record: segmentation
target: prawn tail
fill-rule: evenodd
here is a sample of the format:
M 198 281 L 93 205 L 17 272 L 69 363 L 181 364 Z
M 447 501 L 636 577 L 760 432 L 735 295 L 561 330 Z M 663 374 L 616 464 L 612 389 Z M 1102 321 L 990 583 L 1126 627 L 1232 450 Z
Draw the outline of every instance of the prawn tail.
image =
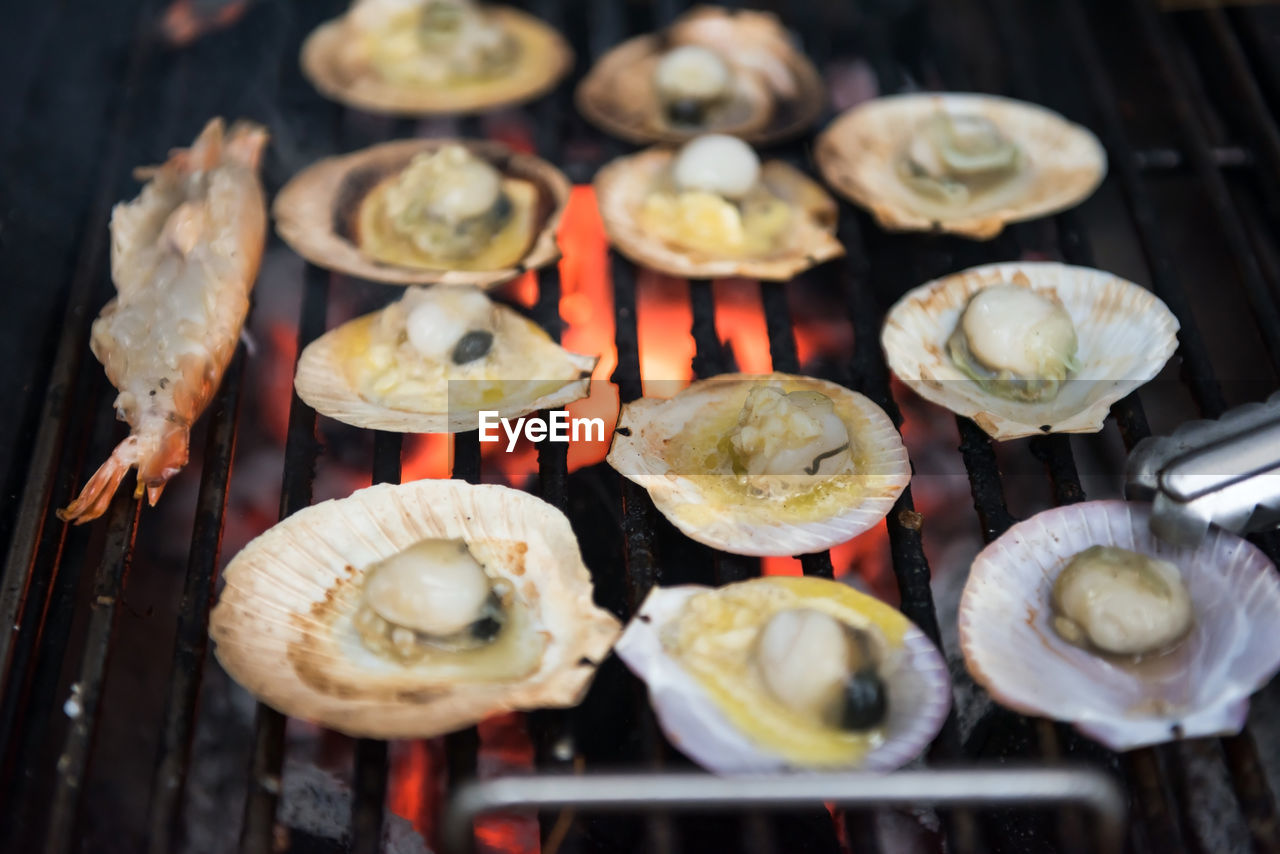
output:
M 65 508 L 58 510 L 57 515 L 61 520 L 81 524 L 97 518 L 104 513 L 121 482 L 130 469 L 138 463 L 139 457 L 138 441 L 133 435 L 120 443 L 84 486 L 79 496 Z

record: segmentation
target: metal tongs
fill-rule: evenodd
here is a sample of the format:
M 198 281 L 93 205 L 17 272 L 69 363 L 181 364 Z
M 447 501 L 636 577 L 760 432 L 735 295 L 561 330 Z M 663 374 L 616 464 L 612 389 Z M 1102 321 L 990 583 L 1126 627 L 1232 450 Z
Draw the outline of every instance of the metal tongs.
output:
M 1236 533 L 1258 532 L 1280 526 L 1280 393 L 1275 393 L 1265 403 L 1254 403 L 1234 408 L 1216 420 L 1191 421 L 1180 426 L 1169 436 L 1144 438 L 1133 450 L 1127 464 L 1125 494 L 1128 499 L 1152 501 L 1151 529 L 1156 536 L 1175 545 L 1198 546 L 1213 524 Z

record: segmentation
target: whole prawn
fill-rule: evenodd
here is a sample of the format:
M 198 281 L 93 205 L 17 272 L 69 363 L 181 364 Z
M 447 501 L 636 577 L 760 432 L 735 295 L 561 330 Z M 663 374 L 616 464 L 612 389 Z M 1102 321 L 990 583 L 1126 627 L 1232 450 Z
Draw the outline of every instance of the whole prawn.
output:
M 187 463 L 190 427 L 209 403 L 234 352 L 248 310 L 249 293 L 256 278 L 265 242 L 266 212 L 258 165 L 268 137 L 264 128 L 241 120 L 226 133 L 220 117 L 210 121 L 189 149 L 176 149 L 163 165 L 136 170 L 138 179 L 150 179 L 136 199 L 115 206 L 111 221 L 111 271 L 117 294 L 93 323 L 90 348 L 119 392 L 114 404 L 118 415 L 132 430 L 86 484 L 78 498 L 58 514 L 61 519 L 82 523 L 101 516 L 128 470 L 137 467 L 136 498 L 144 494 L 154 506 L 168 480 Z

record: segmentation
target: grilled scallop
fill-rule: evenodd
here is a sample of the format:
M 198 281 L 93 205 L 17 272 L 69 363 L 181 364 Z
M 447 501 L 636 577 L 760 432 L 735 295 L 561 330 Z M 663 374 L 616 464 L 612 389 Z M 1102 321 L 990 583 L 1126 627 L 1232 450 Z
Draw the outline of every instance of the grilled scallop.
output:
M 619 632 L 618 621 L 592 603 L 592 583 L 566 516 L 532 495 L 498 486 L 431 480 L 397 486 L 379 485 L 299 511 L 254 540 L 230 562 L 210 626 L 218 659 L 230 675 L 259 699 L 286 714 L 310 720 L 354 736 L 419 739 L 457 730 L 505 710 L 576 706 Z
M 744 555 L 791 555 L 816 552 L 846 541 L 876 524 L 885 516 L 910 479 L 910 465 L 899 435 L 885 412 L 863 396 L 824 380 L 775 373 L 762 376 L 732 374 L 696 382 L 669 400 L 643 399 L 624 406 L 607 460 L 621 474 L 646 488 L 658 509 L 688 537 L 716 548 Z
M 520 103 L 548 92 L 572 66 L 573 54 L 564 39 L 544 22 L 511 7 L 480 5 L 468 0 L 357 0 L 346 14 L 317 28 L 304 42 L 301 61 L 304 73 L 323 94 L 352 107 L 376 112 L 417 115 L 477 112 Z
M 787 280 L 810 267 L 844 253 L 835 236 L 836 204 L 821 188 L 798 171 L 779 160 L 762 163 L 747 143 L 725 135 L 706 135 L 693 140 L 677 152 L 659 147 L 615 160 L 600 171 L 595 180 L 598 202 L 609 239 L 620 251 L 638 263 L 677 276 L 708 278 L 738 275 L 768 280 Z
M 896 610 L 835 581 L 778 577 L 736 583 L 717 589 L 695 586 L 654 588 L 616 645 L 617 655 L 646 682 L 659 722 L 671 743 L 703 767 L 718 773 L 764 772 L 783 768 L 893 770 L 917 756 L 939 730 L 951 703 L 946 665 L 935 646 Z
M 910 291 L 889 310 L 881 339 L 892 372 L 922 397 L 972 419 L 993 438 L 1001 440 L 1052 432 L 1097 432 L 1113 403 L 1154 377 L 1176 350 L 1178 321 L 1160 300 L 1139 286 L 1102 271 L 1053 263 L 1016 262 L 978 267 L 931 282 Z
M 820 74 L 796 47 L 775 16 L 762 12 L 729 10 L 707 6 L 688 11 L 663 32 L 630 39 L 607 53 L 581 82 L 575 99 L 582 114 L 606 132 L 634 143 L 681 143 L 703 133 L 727 133 L 755 143 L 774 142 L 801 133 L 819 117 L 826 97 Z
M 1150 505 L 1097 500 L 1048 510 L 1014 526 L 976 557 L 962 596 L 959 615 L 960 641 L 968 671 L 1003 705 L 1020 712 L 1066 721 L 1114 750 L 1126 750 L 1177 739 L 1236 733 L 1244 726 L 1249 696 L 1280 670 L 1280 584 L 1274 566 L 1255 546 L 1217 528 L 1197 548 L 1175 548 L 1159 541 L 1150 531 Z
M 1007 223 L 1039 218 L 1074 206 L 1090 196 L 1106 175 L 1106 152 L 1092 133 L 1039 106 L 992 96 L 963 94 L 922 94 L 877 98 L 843 114 L 819 137 L 815 155 L 824 178 L 837 192 L 870 211 L 883 227 L 894 230 L 941 231 L 984 240 L 996 236 Z
M 435 286 L 408 289 L 402 298 L 379 311 L 354 319 L 330 331 L 305 348 L 299 360 L 294 384 L 300 397 L 322 414 L 353 426 L 414 433 L 455 432 L 477 429 L 479 411 L 497 411 L 502 418 L 513 418 L 538 410 L 560 407 L 587 395 L 596 358 L 566 351 L 549 338 L 538 326 L 507 307 L 492 303 L 478 288 Z
M 555 233 L 570 191 L 568 180 L 550 164 L 530 155 L 516 154 L 497 142 L 413 139 L 382 144 L 352 154 L 324 159 L 299 173 L 282 189 L 272 208 L 279 234 L 294 250 L 317 265 L 359 277 L 399 285 L 440 283 L 494 286 L 560 259 Z

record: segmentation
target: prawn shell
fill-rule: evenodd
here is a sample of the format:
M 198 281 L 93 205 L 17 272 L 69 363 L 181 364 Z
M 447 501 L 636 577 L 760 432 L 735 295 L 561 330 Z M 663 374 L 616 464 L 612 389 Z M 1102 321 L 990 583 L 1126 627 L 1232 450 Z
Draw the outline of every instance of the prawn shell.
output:
M 765 256 L 725 256 L 672 244 L 644 230 L 637 219 L 645 200 L 676 154 L 669 148 L 652 148 L 637 154 L 616 159 L 601 169 L 594 180 L 598 204 L 609 241 L 624 255 L 639 264 L 673 276 L 704 279 L 739 276 L 770 281 L 785 281 L 816 265 L 844 254 L 844 248 L 835 236 L 838 209 L 833 198 L 807 176 L 782 161 L 768 161 L 763 164 L 760 178 L 777 196 L 792 205 L 794 221 L 785 246 Z
M 967 669 L 997 702 L 1018 712 L 1065 721 L 1113 750 L 1128 750 L 1178 739 L 1237 733 L 1243 726 L 1250 696 L 1280 670 L 1280 577 L 1267 557 L 1251 543 L 1215 527 L 1197 548 L 1175 547 L 1158 540 L 1150 531 L 1151 505 L 1118 501 L 1092 501 L 1048 510 L 1014 526 L 979 553 L 972 566 L 959 609 L 959 637 Z M 1194 623 L 1190 633 L 1171 654 L 1185 666 L 1160 677 L 1122 667 L 1062 640 L 1051 627 L 1050 591 L 1057 574 L 1071 557 L 1093 545 L 1118 546 L 1172 562 L 1179 567 L 1193 603 Z M 1176 705 L 1163 713 L 1140 706 L 1153 699 L 1171 699 Z
M 838 384 L 819 379 L 776 373 L 768 375 L 727 374 L 694 383 L 670 399 L 643 398 L 623 406 L 606 462 L 625 477 L 645 488 L 659 511 L 689 538 L 723 551 L 750 556 L 787 556 L 818 552 L 847 541 L 875 526 L 885 517 L 910 480 L 911 472 L 907 452 L 891 419 L 871 400 Z M 694 477 L 672 471 L 664 452 L 684 427 L 725 406 L 736 406 L 749 389 L 769 382 L 790 384 L 821 393 L 856 414 L 857 424 L 846 423 L 852 441 L 867 457 L 869 463 L 848 477 L 866 478 L 865 488 L 848 504 L 828 517 L 798 522 L 779 520 L 770 501 L 721 503 Z
M 250 542 L 226 567 L 224 587 L 211 617 L 210 630 L 219 662 L 238 683 L 276 710 L 355 736 L 381 738 L 426 738 L 460 729 L 508 710 L 576 706 L 619 633 L 619 621 L 592 603 L 592 581 L 567 518 L 552 506 L 527 493 L 496 485 L 471 485 L 457 480 L 425 480 L 399 485 L 382 484 L 363 489 L 342 500 L 323 502 L 295 513 Z M 535 672 L 515 681 L 452 683 L 357 648 L 333 645 L 331 622 L 351 619 L 360 597 L 348 595 L 370 565 L 428 537 L 458 538 L 514 557 L 486 565 L 488 571 L 509 581 L 530 610 L 546 645 Z M 307 676 L 298 663 L 307 654 L 325 662 L 322 680 Z
M 869 211 L 883 228 L 898 231 L 939 231 L 981 240 L 993 239 L 1009 223 L 1035 219 L 1072 208 L 1091 195 L 1107 174 L 1107 154 L 1098 139 L 1088 130 L 1043 107 L 997 96 L 949 93 L 900 95 L 874 99 L 841 114 L 818 138 L 814 155 L 824 179 L 837 193 Z M 1025 152 L 1025 173 L 1004 190 L 968 205 L 949 210 L 920 196 L 900 179 L 896 165 L 903 149 L 921 123 L 940 110 L 959 115 L 977 115 L 990 120 Z
M 700 7 L 680 17 L 666 30 L 629 39 L 606 53 L 581 82 L 574 97 L 579 110 L 589 121 L 613 136 L 636 144 L 681 143 L 705 133 L 726 133 L 756 144 L 771 144 L 800 134 L 817 120 L 825 104 L 825 88 L 816 67 L 797 49 L 775 15 L 763 12 Z M 696 128 L 675 127 L 665 120 L 653 78 L 655 68 L 665 51 L 684 45 L 699 45 L 717 51 L 731 67 L 734 81 L 733 120 Z
M 521 45 L 521 59 L 511 72 L 495 79 L 456 85 L 414 85 L 384 80 L 363 57 L 348 57 L 348 43 L 359 37 L 345 15 L 321 25 L 306 38 L 301 51 L 301 67 L 304 75 L 323 95 L 351 107 L 375 113 L 418 116 L 475 113 L 516 105 L 539 97 L 552 90 L 573 66 L 574 54 L 566 40 L 543 20 L 508 6 L 484 6 L 485 14 L 498 21 Z
M 493 288 L 528 271 L 538 269 L 561 259 L 556 233 L 571 190 L 568 180 L 557 168 L 535 156 L 513 152 L 500 142 L 446 139 L 411 139 L 383 143 L 354 153 L 322 159 L 294 176 L 277 195 L 272 210 L 281 239 L 310 262 L 341 273 L 393 285 L 435 284 L 464 285 Z M 536 187 L 538 196 L 534 237 L 519 263 L 493 270 L 424 269 L 393 264 L 378 260 L 363 252 L 352 238 L 350 222 L 365 196 L 383 179 L 403 171 L 418 154 L 437 151 L 448 145 L 460 145 L 495 167 L 505 177 L 526 180 Z
M 670 743 L 702 767 L 719 774 L 762 773 L 793 768 L 786 759 L 759 746 L 737 730 L 697 679 L 664 650 L 660 636 L 666 623 L 677 617 L 690 597 L 711 589 L 703 586 L 654 587 L 614 647 L 617 655 L 647 685 L 650 701 L 662 729 Z M 947 666 L 937 648 L 917 626 L 910 625 L 903 638 L 903 662 L 889 681 L 889 710 L 884 741 L 867 752 L 852 769 L 881 772 L 896 770 L 919 755 L 938 733 L 951 706 L 951 689 Z
M 363 397 L 348 377 L 343 336 L 346 328 L 371 316 L 365 315 L 329 331 L 306 347 L 299 358 L 294 384 L 300 398 L 321 414 L 346 424 L 362 428 L 410 433 L 451 433 L 476 430 L 479 410 L 455 409 L 437 412 L 418 412 L 392 408 Z M 485 408 L 497 411 L 500 418 L 516 418 L 539 410 L 558 409 L 589 394 L 591 375 L 599 358 L 560 349 L 561 354 L 579 373 L 577 378 L 568 380 L 559 389 L 532 400 L 518 401 L 497 401 Z M 504 325 L 516 335 L 533 334 L 537 327 L 507 307 L 497 304 L 495 309 L 503 315 Z
M 921 285 L 905 294 L 888 312 L 880 340 L 893 373 L 921 397 L 975 421 L 992 439 L 1004 440 L 1046 433 L 1087 433 L 1100 431 L 1112 404 L 1155 377 L 1176 350 L 1179 323 L 1167 306 L 1143 287 L 1103 271 L 1048 262 L 1013 262 L 977 267 Z M 1070 315 L 1077 334 L 1079 369 L 1068 377 L 1053 400 L 1034 402 L 1008 400 L 985 391 L 955 366 L 946 346 L 971 296 L 983 288 L 1001 284 L 1022 286 L 1057 299 Z

